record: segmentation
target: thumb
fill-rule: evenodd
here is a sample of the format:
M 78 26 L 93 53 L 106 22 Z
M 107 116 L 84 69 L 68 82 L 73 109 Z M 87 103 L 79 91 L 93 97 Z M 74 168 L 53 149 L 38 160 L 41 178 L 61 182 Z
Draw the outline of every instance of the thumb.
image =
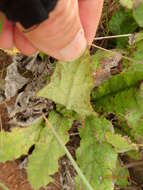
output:
M 86 48 L 87 44 L 84 33 L 79 16 L 78 4 L 78 0 L 59 0 L 55 9 L 50 14 L 49 18 L 40 24 L 39 26 L 32 30 L 24 33 L 25 37 L 32 43 L 34 47 L 60 60 L 69 61 L 73 60 L 77 58 L 83 53 Z M 18 23 L 17 26 L 21 32 L 24 30 L 22 26 Z M 22 43 L 22 45 L 21 50 L 25 48 Z

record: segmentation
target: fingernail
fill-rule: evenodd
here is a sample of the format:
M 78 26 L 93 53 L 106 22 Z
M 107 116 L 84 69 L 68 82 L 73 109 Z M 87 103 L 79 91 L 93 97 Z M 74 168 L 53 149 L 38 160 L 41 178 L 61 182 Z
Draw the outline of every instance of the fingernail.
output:
M 63 60 L 66 61 L 72 61 L 76 59 L 81 56 L 84 52 L 87 46 L 87 41 L 86 41 L 83 29 L 81 29 L 76 35 L 72 42 L 69 44 L 64 48 L 60 51 L 60 55 L 61 55 Z

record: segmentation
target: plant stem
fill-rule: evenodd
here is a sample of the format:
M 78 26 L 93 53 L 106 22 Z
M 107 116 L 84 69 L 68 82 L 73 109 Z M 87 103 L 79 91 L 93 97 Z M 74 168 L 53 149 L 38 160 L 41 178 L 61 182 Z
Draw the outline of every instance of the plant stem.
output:
M 111 36 L 97 37 L 93 38 L 96 40 L 98 40 L 109 39 L 118 38 L 129 37 L 133 35 L 131 34 L 125 34 L 121 35 L 117 35 Z
M 98 46 L 94 44 L 91 44 L 91 46 L 106 52 L 114 54 L 117 53 L 115 51 L 109 50 L 102 47 Z M 123 55 L 122 54 L 122 58 L 123 58 L 129 61 L 140 64 L 143 64 L 143 61 L 136 60 Z
M 57 140 L 61 146 L 64 150 L 67 156 L 73 165 L 80 178 L 81 178 L 88 189 L 89 190 L 94 190 L 91 186 L 86 178 L 79 167 L 78 166 L 77 164 L 68 150 L 61 139 L 60 136 L 59 136 L 54 128 L 48 120 L 45 115 L 43 116 L 45 120 L 47 125 L 52 131 Z

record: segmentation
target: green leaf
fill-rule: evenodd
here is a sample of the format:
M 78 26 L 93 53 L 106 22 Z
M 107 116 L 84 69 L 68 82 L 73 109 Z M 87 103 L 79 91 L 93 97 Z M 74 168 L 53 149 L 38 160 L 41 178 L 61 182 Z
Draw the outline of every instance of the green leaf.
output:
M 137 160 L 141 160 L 142 159 L 142 155 L 140 151 L 133 150 L 126 153 L 126 154 L 130 159 Z
M 129 50 L 133 53 L 131 53 L 131 57 L 135 60 L 139 61 L 143 61 L 143 31 L 141 30 L 140 32 L 133 34 L 131 38 L 132 44 L 131 48 L 130 49 L 132 50 Z
M 109 23 L 109 28 L 111 32 L 115 35 L 126 34 L 135 32 L 138 26 L 133 17 L 131 11 L 126 11 L 123 9 L 119 9 L 112 17 Z M 117 48 L 123 48 L 127 47 L 128 43 L 128 38 L 121 38 L 114 40 L 114 44 L 116 41 L 117 47 L 115 48 L 119 47 Z
M 143 3 L 141 3 L 134 9 L 133 14 L 134 18 L 140 27 L 143 27 L 143 18 L 142 20 L 143 16 Z
M 132 143 L 128 137 L 123 137 L 119 134 L 114 134 L 110 132 L 107 132 L 105 135 L 107 142 L 113 146 L 115 148 L 118 153 L 122 153 L 132 150 L 136 150 L 138 149 L 136 144 Z
M 132 13 L 130 11 L 126 11 L 122 9 L 119 9 L 113 16 L 110 21 L 109 24 L 110 30 L 112 33 L 117 35 L 118 34 L 125 34 L 134 32 L 138 26 L 137 25 L 132 16 Z
M 91 108 L 90 101 L 90 93 L 93 87 L 93 79 L 91 70 L 90 65 L 90 57 L 88 52 L 86 52 L 82 57 L 75 61 L 70 63 L 61 62 L 57 63 L 56 69 L 52 77 L 50 84 L 40 91 L 38 95 L 44 97 L 51 99 L 57 103 L 64 105 L 68 109 L 69 109 L 73 110 L 82 115 L 87 115 L 93 113 L 92 106 Z
M 79 120 L 80 119 L 79 116 L 76 112 L 71 110 L 67 110 L 65 106 L 58 104 L 56 104 L 56 111 L 61 114 L 62 114 L 63 117 L 70 118 L 74 118 L 74 120 Z
M 121 167 L 121 165 L 119 161 L 117 161 L 116 169 L 115 170 L 113 174 L 114 176 L 115 183 L 118 187 L 122 188 L 126 188 L 129 184 L 129 180 L 128 179 L 130 178 L 128 169 L 126 168 Z
M 142 39 L 143 41 L 143 31 L 141 31 L 132 35 L 135 35 L 133 36 L 134 40 L 133 39 L 134 44 L 135 44 L 141 41 Z
M 132 87 L 136 87 L 135 86 L 140 83 L 139 82 L 143 80 L 143 64 L 134 64 L 130 63 L 129 67 L 127 64 L 127 68 L 124 68 L 122 72 L 119 74 L 113 76 L 109 78 L 109 80 L 104 81 L 100 86 L 93 91 L 92 96 L 95 101 L 99 100 L 103 98 L 106 102 L 107 99 L 106 98 L 108 96 L 117 94 L 125 90 L 125 91 Z M 96 103 L 95 106 L 96 108 Z M 125 102 L 124 100 L 123 102 Z M 104 98 L 105 97 L 105 100 Z
M 110 77 L 109 79 L 105 81 L 97 88 L 93 91 L 92 96 L 92 101 L 94 101 L 93 107 L 94 107 L 96 112 L 109 113 L 115 113 L 120 119 L 120 121 L 124 120 L 126 122 L 126 130 L 129 129 L 132 136 L 133 137 L 134 137 L 137 142 L 143 142 L 143 127 L 142 129 L 143 105 L 142 101 L 143 93 L 143 85 L 140 85 L 140 89 L 139 86 L 140 83 L 143 79 L 143 64 L 136 63 L 132 62 L 123 62 L 123 68 L 121 73 Z M 142 53 L 142 41 L 140 41 L 135 45 L 136 51 L 133 52 L 132 57 L 141 61 L 143 60 Z M 128 124 L 129 127 L 127 127 Z
M 134 0 L 120 0 L 121 5 L 129 9 L 132 9 L 133 8 Z
M 112 173 L 116 166 L 117 157 L 117 153 L 116 152 L 112 147 L 111 145 L 106 142 L 104 136 L 107 131 L 111 131 L 112 129 L 110 122 L 103 118 L 93 117 L 94 116 L 86 118 L 85 123 L 85 127 L 82 129 L 80 131 L 81 142 L 76 154 L 77 160 L 77 162 L 89 182 L 93 188 L 93 189 L 102 190 L 113 190 L 114 186 L 112 178 L 113 177 Z M 85 187 L 77 176 L 75 180 L 76 182 L 76 189 L 78 190 L 82 189 L 86 189 Z
M 137 60 L 142 61 L 143 59 L 143 40 L 142 40 L 137 43 L 135 43 L 134 47 L 135 51 L 133 52 L 132 57 Z
M 132 129 L 131 134 L 135 139 L 138 143 L 143 143 L 143 119 L 142 120 L 143 116 L 143 110 L 142 110 L 135 108 L 138 110 L 133 109 L 135 110 L 130 110 L 130 112 L 128 111 L 129 112 L 125 114 L 125 117 L 127 121 L 127 123 L 131 128 Z M 140 103 L 142 103 L 141 101 Z
M 23 155 L 27 154 L 29 149 L 37 140 L 39 136 L 40 131 L 42 127 L 40 124 L 41 124 L 41 120 L 38 124 L 35 124 L 30 127 L 24 128 L 15 128 L 10 132 L 1 131 L 0 134 L 0 162 L 4 162 L 9 160 L 13 160 L 20 157 L 22 155 Z
M 64 155 L 64 151 L 60 145 L 57 141 L 52 132 L 51 129 L 46 126 L 45 127 L 41 133 L 40 138 L 38 143 L 36 143 L 35 148 L 32 154 L 29 159 L 28 168 L 27 166 L 28 178 L 29 180 L 34 189 L 38 189 L 43 186 L 45 186 L 52 181 L 52 179 L 51 175 L 52 175 L 58 171 L 58 161 L 61 156 Z M 66 144 L 69 138 L 68 135 L 68 131 L 72 125 L 72 121 L 73 120 L 64 118 L 53 112 L 49 114 L 49 121 L 56 130 L 59 135 L 64 143 Z
M 96 63 L 92 63 L 93 77 L 94 75 L 94 83 L 95 87 L 97 87 L 101 84 L 112 76 L 111 68 L 116 69 L 116 72 L 120 72 L 120 63 L 122 59 L 122 54 L 115 50 L 109 53 L 110 52 L 104 52 L 100 50 L 97 50 L 96 54 L 93 56 L 92 57 L 92 62 L 94 61 Z M 95 66 L 96 64 L 96 68 Z
M 92 98 L 93 106 L 96 112 L 98 112 L 102 113 L 106 115 L 109 113 L 114 113 L 118 119 L 120 124 L 121 129 L 123 129 L 122 132 L 121 131 L 122 135 L 124 129 L 125 134 L 129 135 L 133 139 L 137 141 L 135 142 L 142 143 L 143 141 L 143 126 L 142 128 L 143 122 L 142 120 L 143 116 L 143 87 L 142 83 L 143 79 L 143 63 L 142 65 L 143 57 L 143 45 L 142 35 L 140 34 L 139 36 L 138 34 L 134 44 L 129 50 L 131 58 L 138 61 L 131 61 L 133 62 L 123 60 L 122 65 L 122 69 L 121 73 L 115 75 L 111 75 L 111 77 L 102 83 L 98 88 L 94 89 L 93 93 L 92 94 Z M 103 61 L 104 59 L 99 60 Z
M 142 90 L 141 90 L 143 85 L 142 84 L 138 90 L 138 87 L 131 87 L 106 96 L 103 98 L 98 99 L 94 105 L 96 111 L 100 111 L 108 113 L 114 113 L 120 118 L 121 122 L 123 118 L 127 123 L 126 128 L 130 129 L 132 137 L 134 137 L 136 141 L 140 143 L 143 142 L 143 126 L 142 128 L 143 122 L 142 120 L 143 116 L 143 108 L 142 97 L 143 95 Z

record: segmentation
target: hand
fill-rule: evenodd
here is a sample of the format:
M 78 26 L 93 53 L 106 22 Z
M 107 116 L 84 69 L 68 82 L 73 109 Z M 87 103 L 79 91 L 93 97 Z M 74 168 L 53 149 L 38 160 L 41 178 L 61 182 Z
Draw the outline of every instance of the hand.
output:
M 59 1 L 55 9 L 50 14 L 49 18 L 43 22 L 34 29 L 25 32 L 24 28 L 17 22 L 15 27 L 5 17 L 4 20 L 1 36 L 0 34 L 0 47 L 5 48 L 9 48 L 14 45 L 23 53 L 27 55 L 32 54 L 38 50 L 42 51 L 60 60 L 69 61 L 73 60 L 80 56 L 84 51 L 87 46 L 91 44 L 95 35 L 100 18 L 103 4 L 103 0 L 59 0 Z

